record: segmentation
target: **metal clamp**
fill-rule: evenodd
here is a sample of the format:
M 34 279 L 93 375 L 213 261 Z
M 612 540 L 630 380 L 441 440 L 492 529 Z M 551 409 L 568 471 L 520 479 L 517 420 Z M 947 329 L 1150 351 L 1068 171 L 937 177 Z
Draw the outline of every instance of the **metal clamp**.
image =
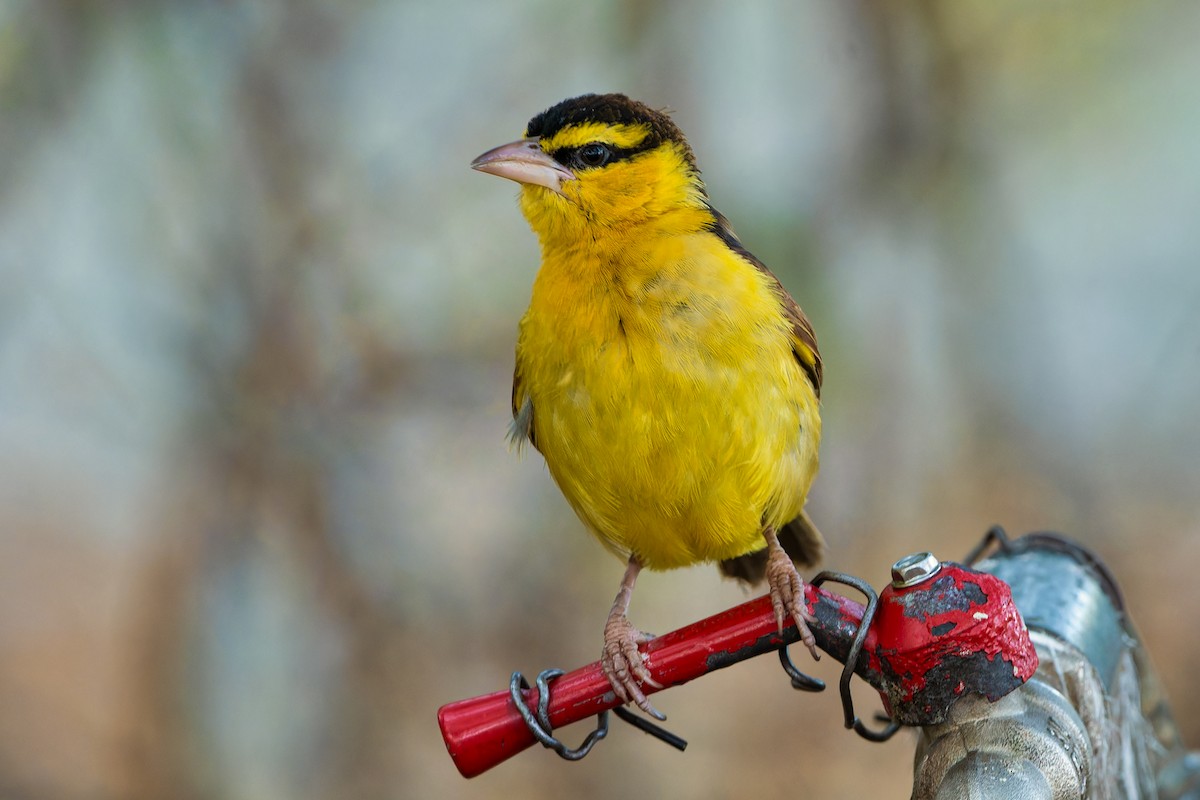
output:
M 609 730 L 607 709 L 597 715 L 597 727 L 587 735 L 578 748 L 571 748 L 551 734 L 552 728 L 548 712 L 550 700 L 549 682 L 565 673 L 562 669 L 553 669 L 542 670 L 534 681 L 539 693 L 536 711 L 530 709 L 524 700 L 522 691 L 531 688 L 520 671 L 514 672 L 510 680 L 510 696 L 515 707 L 533 736 L 546 748 L 554 751 L 562 758 L 569 761 L 578 761 L 590 752 L 595 743 L 605 738 Z M 618 718 L 682 751 L 687 747 L 687 741 L 647 720 L 640 718 L 621 706 L 611 709 Z
M 870 730 L 855 713 L 850 688 L 850 681 L 853 675 L 878 603 L 878 596 L 872 587 L 863 580 L 844 573 L 829 571 L 822 571 L 809 582 L 815 587 L 830 581 L 848 586 L 857 590 L 867 598 L 867 604 L 846 658 L 839 683 L 839 687 L 844 713 L 845 727 L 853 730 L 868 741 L 881 742 L 888 740 L 899 730 L 900 724 L 885 717 L 888 723 L 884 729 L 877 731 Z
M 816 692 L 824 691 L 826 687 L 824 681 L 803 672 L 796 667 L 791 659 L 786 644 L 779 648 L 778 653 L 779 659 L 784 670 L 791 680 L 792 688 L 799 691 Z
M 556 738 L 550 732 L 552 728 L 549 719 L 549 681 L 562 675 L 564 671 L 560 669 L 547 669 L 540 672 L 535 680 L 539 694 L 536 717 L 524 701 L 521 691 L 531 688 L 519 670 L 513 673 L 510 682 L 510 694 L 514 704 L 530 731 L 543 746 L 554 751 L 561 757 L 570 761 L 577 761 L 587 755 L 596 742 L 606 737 L 608 730 L 608 711 L 599 713 L 597 727 L 589 734 L 578 748 L 572 749 Z
M 1011 543 L 1004 528 L 999 525 L 994 525 L 988 529 L 980 542 L 966 556 L 963 563 L 969 566 L 974 566 L 994 544 L 998 553 L 1008 553 L 1011 548 Z

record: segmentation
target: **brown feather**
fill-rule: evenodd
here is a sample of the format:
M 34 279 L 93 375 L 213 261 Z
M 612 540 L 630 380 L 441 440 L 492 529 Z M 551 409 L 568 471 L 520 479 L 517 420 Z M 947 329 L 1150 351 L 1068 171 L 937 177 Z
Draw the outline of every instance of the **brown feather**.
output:
M 798 567 L 812 567 L 819 563 L 824 554 L 825 546 L 823 538 L 806 511 L 802 511 L 800 516 L 783 526 L 777 533 L 778 539 L 787 554 Z M 723 576 L 733 578 L 749 585 L 761 583 L 765 578 L 767 558 L 767 551 L 764 545 L 763 549 L 738 557 L 719 562 L 718 567 Z

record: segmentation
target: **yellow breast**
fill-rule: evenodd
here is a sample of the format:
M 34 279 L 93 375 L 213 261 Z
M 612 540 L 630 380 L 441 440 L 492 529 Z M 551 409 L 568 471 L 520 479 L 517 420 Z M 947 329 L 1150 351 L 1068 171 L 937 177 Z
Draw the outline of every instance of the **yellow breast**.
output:
M 557 484 L 586 525 L 615 552 L 636 554 L 649 568 L 667 568 L 737 556 L 762 547 L 763 524 L 780 526 L 799 514 L 816 471 L 820 424 L 816 394 L 794 356 L 790 328 L 768 275 L 732 252 L 712 232 L 669 233 L 600 252 L 578 248 L 546 252 L 517 346 L 518 406 L 527 398 L 533 403 L 533 435 Z

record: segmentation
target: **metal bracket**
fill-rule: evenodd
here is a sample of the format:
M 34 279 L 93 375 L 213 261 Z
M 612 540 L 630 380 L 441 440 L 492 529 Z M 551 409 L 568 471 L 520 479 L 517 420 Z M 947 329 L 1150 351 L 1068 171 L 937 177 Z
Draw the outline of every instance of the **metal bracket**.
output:
M 889 719 L 888 724 L 884 729 L 877 731 L 870 730 L 855 713 L 850 688 L 850 681 L 855 672 L 855 668 L 878 604 L 878 595 L 868 583 L 856 577 L 843 573 L 831 571 L 822 571 L 809 582 L 815 587 L 830 581 L 848 586 L 857 590 L 867 598 L 867 604 L 845 661 L 839 684 L 846 728 L 855 730 L 861 737 L 873 742 L 882 742 L 891 738 L 900 728 L 899 723 Z
M 550 681 L 564 674 L 562 669 L 547 669 L 540 672 L 535 680 L 539 695 L 536 710 L 531 710 L 524 700 L 522 691 L 531 688 L 522 673 L 517 671 L 512 674 L 510 681 L 510 696 L 515 707 L 533 736 L 545 747 L 554 751 L 565 760 L 578 761 L 590 752 L 595 743 L 605 738 L 609 732 L 608 709 L 597 715 L 597 727 L 589 733 L 579 747 L 572 749 L 551 734 L 552 727 L 549 719 Z M 623 707 L 618 706 L 612 709 L 618 718 L 682 751 L 687 747 L 685 740 L 653 723 L 637 716 Z
M 780 647 L 778 651 L 779 659 L 784 670 L 790 678 L 792 689 L 809 692 L 820 692 L 825 690 L 826 684 L 821 680 L 803 672 L 796 667 L 791 659 L 786 644 Z
M 1009 553 L 1011 543 L 1004 528 L 999 525 L 992 525 L 982 539 L 970 552 L 965 558 L 963 563 L 968 566 L 973 566 L 980 560 L 993 544 L 997 545 L 995 550 L 1000 553 Z
M 560 669 L 547 669 L 540 672 L 536 679 L 539 696 L 536 714 L 528 708 L 521 692 L 530 688 L 522 674 L 518 671 L 514 672 L 510 680 L 510 693 L 513 703 L 531 732 L 544 747 L 554 750 L 559 756 L 567 760 L 574 761 L 581 759 L 588 754 L 595 743 L 606 737 L 608 730 L 608 711 L 599 713 L 597 727 L 589 734 L 578 748 L 572 749 L 556 738 L 550 732 L 552 728 L 549 719 L 549 681 L 562 675 L 564 671 Z

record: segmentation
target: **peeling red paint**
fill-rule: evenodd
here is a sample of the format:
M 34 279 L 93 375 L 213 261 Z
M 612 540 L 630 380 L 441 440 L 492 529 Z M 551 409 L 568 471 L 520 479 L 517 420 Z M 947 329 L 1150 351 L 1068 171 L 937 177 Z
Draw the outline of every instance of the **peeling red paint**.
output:
M 994 577 L 953 563 L 944 563 L 940 571 L 926 582 L 900 589 L 889 586 L 881 593 L 872 629 L 875 634 L 871 658 L 883 671 L 894 675 L 899 684 L 884 687 L 889 704 L 898 711 L 923 693 L 958 696 L 969 690 L 992 697 L 1010 690 L 1007 686 L 973 685 L 971 679 L 998 674 L 999 670 L 969 670 L 965 676 L 955 674 L 964 670 L 951 668 L 964 658 L 979 666 L 981 655 L 989 664 L 999 658 L 1012 665 L 1011 676 L 1019 683 L 1031 677 L 1038 664 L 1037 657 L 1006 583 Z M 929 713 L 938 714 L 937 703 L 927 703 L 923 697 L 900 719 L 922 717 Z M 931 681 L 944 681 L 946 686 L 931 686 Z

